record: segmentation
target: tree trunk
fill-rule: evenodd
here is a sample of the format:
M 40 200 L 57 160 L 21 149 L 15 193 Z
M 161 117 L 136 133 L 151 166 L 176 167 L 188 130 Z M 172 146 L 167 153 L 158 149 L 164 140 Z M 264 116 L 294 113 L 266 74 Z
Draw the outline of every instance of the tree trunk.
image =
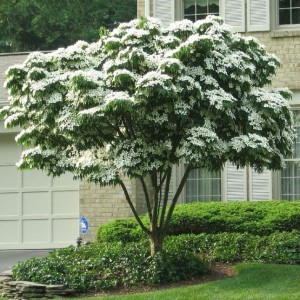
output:
M 149 237 L 150 242 L 151 256 L 153 256 L 159 252 L 163 249 L 163 238 L 159 237 L 158 234 L 154 234 L 152 233 Z

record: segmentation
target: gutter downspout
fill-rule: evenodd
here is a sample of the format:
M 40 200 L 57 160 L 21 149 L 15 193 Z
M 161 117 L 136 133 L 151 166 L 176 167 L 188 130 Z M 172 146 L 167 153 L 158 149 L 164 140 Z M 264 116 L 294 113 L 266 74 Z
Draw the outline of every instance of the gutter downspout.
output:
M 150 0 L 145 0 L 145 17 L 150 17 Z

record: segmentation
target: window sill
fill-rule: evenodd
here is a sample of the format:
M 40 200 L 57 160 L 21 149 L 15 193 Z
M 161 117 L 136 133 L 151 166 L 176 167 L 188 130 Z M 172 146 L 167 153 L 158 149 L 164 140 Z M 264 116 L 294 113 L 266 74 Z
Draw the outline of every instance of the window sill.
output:
M 295 30 L 295 29 L 284 29 L 280 30 L 272 31 L 270 34 L 272 38 L 276 38 L 289 37 L 299 37 L 300 35 L 300 29 Z

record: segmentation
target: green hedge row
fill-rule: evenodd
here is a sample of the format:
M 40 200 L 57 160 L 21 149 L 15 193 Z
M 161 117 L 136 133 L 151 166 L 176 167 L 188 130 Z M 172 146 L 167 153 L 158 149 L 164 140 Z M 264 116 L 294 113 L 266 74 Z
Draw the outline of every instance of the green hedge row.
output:
M 235 232 L 238 233 L 249 233 L 262 236 L 271 234 L 277 231 L 285 231 L 300 230 L 300 201 L 289 202 L 287 201 L 260 201 L 256 202 L 231 202 L 227 203 L 223 202 L 195 203 L 177 205 L 172 218 L 168 235 L 211 233 Z M 120 220 L 113 220 L 99 227 L 97 235 L 97 241 L 102 242 L 108 242 L 119 241 L 128 242 L 137 241 L 141 239 L 143 235 L 137 223 L 132 219 L 124 219 Z M 141 217 L 146 225 L 147 223 L 147 217 Z
M 166 248 L 169 249 L 175 246 L 184 249 L 188 249 L 197 253 L 202 257 L 207 257 L 210 261 L 223 262 L 233 262 L 246 261 L 270 263 L 295 264 L 300 264 L 300 235 L 298 231 L 294 231 L 290 232 L 276 232 L 268 236 L 258 236 L 246 233 L 199 234 L 186 234 L 178 236 L 170 236 L 166 238 L 165 243 Z

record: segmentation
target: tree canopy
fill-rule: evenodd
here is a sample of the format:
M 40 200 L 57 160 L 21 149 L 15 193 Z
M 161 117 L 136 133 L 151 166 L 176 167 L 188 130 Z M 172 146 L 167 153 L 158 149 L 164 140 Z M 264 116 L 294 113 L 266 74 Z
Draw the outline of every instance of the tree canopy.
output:
M 160 21 L 154 18 L 134 20 L 104 34 L 98 42 L 90 44 L 81 41 L 70 47 L 47 54 L 37 53 L 30 54 L 24 64 L 8 69 L 6 83 L 10 96 L 10 106 L 2 109 L 6 127 L 19 126 L 23 128 L 15 140 L 30 148 L 24 151 L 18 165 L 22 168 L 37 168 L 45 170 L 50 174 L 58 175 L 70 170 L 76 177 L 104 185 L 117 184 L 121 186 L 137 220 L 152 242 L 153 253 L 160 250 L 176 203 L 191 169 L 204 167 L 213 170 L 220 170 L 228 160 L 240 167 L 248 165 L 261 172 L 265 168 L 276 170 L 284 167 L 284 157 L 291 152 L 294 140 L 293 119 L 287 99 L 292 95 L 287 89 L 276 89 L 266 88 L 279 65 L 278 59 L 267 52 L 255 38 L 242 36 L 235 32 L 218 17 L 210 17 L 194 23 L 187 20 L 174 23 L 168 28 L 162 28 Z M 144 191 L 150 223 L 150 229 L 142 224 L 132 203 L 123 180 L 125 175 L 140 180 Z M 168 199 L 172 167 L 182 162 L 186 165 L 185 172 L 173 199 Z M 150 188 L 145 181 L 146 175 L 151 180 Z
M 49 0 L 45 1 L 37 0 L 0 0 L 0 52 L 13 52 L 43 50 L 51 50 L 68 46 L 74 43 L 78 40 L 83 40 L 90 42 L 98 40 L 98 31 L 101 26 L 111 29 L 115 27 L 121 22 L 130 21 L 136 17 L 136 0 Z

